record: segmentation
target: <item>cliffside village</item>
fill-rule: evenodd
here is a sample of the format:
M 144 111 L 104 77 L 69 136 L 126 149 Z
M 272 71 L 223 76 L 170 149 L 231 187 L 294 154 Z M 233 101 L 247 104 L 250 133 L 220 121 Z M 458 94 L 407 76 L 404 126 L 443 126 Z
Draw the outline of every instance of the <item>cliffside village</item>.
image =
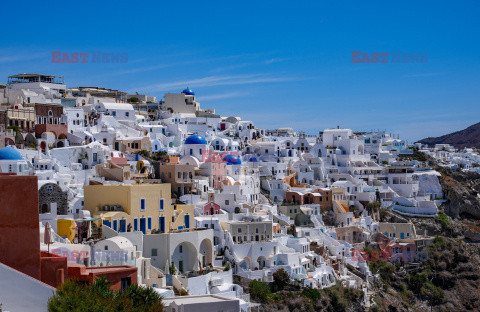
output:
M 0 275 L 9 285 L 1 285 L 11 299 L 3 305 L 25 305 L 42 309 L 54 290 L 69 278 L 91 283 L 97 276 L 105 276 L 116 291 L 132 284 L 150 286 L 162 296 L 166 311 L 192 311 L 206 304 L 213 310 L 250 311 L 259 306 L 233 280 L 233 276 L 270 282 L 278 269 L 285 269 L 292 281 L 301 286 L 322 289 L 338 283 L 364 291 L 366 307 L 370 304 L 370 290 L 377 277 L 370 272 L 363 250 L 366 242 L 378 243 L 387 261 L 409 263 L 422 261 L 422 250 L 434 239 L 416 231 L 414 225 L 405 216 L 434 218 L 444 197 L 436 172 L 413 157 L 417 149 L 444 161 L 446 166 L 462 165 L 465 169 L 478 170 L 479 156 L 469 149 L 459 152 L 448 146 L 426 147 L 412 144 L 384 131 L 359 133 L 344 128 L 326 129 L 315 135 L 294 132 L 291 128 L 259 129 L 254 122 L 234 116 L 221 116 L 213 109 L 203 109 L 191 89 L 165 94 L 163 99 L 98 87 L 67 87 L 63 77 L 37 74 L 20 74 L 8 77 L 8 83 L 0 87 Z M 380 222 L 382 208 L 402 220 L 396 223 Z

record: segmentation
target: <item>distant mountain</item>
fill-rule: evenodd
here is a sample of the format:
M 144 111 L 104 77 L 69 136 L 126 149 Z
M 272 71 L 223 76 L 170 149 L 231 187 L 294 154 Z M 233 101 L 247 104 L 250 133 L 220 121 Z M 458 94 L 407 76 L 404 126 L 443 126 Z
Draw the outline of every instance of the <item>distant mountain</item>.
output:
M 473 147 L 480 148 L 480 122 L 463 130 L 448 134 L 438 137 L 431 137 L 423 139 L 417 142 L 428 145 L 443 144 L 449 144 L 459 148 L 469 147 Z

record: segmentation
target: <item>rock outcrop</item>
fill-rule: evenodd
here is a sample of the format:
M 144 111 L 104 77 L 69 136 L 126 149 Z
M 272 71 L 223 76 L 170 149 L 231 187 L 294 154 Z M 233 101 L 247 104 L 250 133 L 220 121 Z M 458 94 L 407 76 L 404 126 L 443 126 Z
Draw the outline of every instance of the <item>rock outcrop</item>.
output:
M 452 217 L 456 218 L 460 217 L 469 218 L 480 219 L 480 198 L 478 194 L 480 193 L 480 174 L 472 172 L 461 172 L 463 171 L 444 168 L 438 168 L 438 170 L 442 175 L 440 182 L 447 199 L 447 201 L 443 205 L 446 213 Z

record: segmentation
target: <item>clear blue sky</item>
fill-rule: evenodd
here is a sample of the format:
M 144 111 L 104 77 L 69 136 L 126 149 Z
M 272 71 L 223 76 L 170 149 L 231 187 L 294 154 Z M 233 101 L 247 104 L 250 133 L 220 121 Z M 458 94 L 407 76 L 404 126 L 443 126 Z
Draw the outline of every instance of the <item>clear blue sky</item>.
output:
M 68 87 L 96 86 L 150 94 L 161 98 L 165 92 L 178 92 L 188 85 L 196 92 L 198 100 L 204 108 L 214 107 L 220 115 L 234 115 L 254 121 L 259 127 L 268 128 L 287 126 L 313 133 L 326 128 L 338 126 L 358 130 L 384 129 L 411 140 L 459 130 L 480 121 L 480 18 L 480 3 L 476 1 L 449 2 L 435 1 L 354 1 L 340 5 L 337 1 L 217 1 L 166 1 L 142 2 L 66 1 L 49 3 L 38 1 L 3 1 L 1 10 L 0 81 L 6 82 L 8 75 L 26 72 L 64 75 Z M 51 51 L 82 52 L 128 53 L 128 63 L 51 64 Z M 352 64 L 351 51 L 382 52 L 428 53 L 428 63 Z

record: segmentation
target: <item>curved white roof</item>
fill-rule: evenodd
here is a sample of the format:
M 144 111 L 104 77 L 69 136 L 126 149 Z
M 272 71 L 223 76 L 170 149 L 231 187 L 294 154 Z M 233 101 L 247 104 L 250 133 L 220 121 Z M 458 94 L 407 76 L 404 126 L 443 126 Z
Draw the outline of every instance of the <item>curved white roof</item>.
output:
M 106 239 L 105 241 L 110 241 L 114 243 L 120 248 L 129 248 L 134 247 L 130 240 L 124 237 L 120 236 L 117 236 Z

